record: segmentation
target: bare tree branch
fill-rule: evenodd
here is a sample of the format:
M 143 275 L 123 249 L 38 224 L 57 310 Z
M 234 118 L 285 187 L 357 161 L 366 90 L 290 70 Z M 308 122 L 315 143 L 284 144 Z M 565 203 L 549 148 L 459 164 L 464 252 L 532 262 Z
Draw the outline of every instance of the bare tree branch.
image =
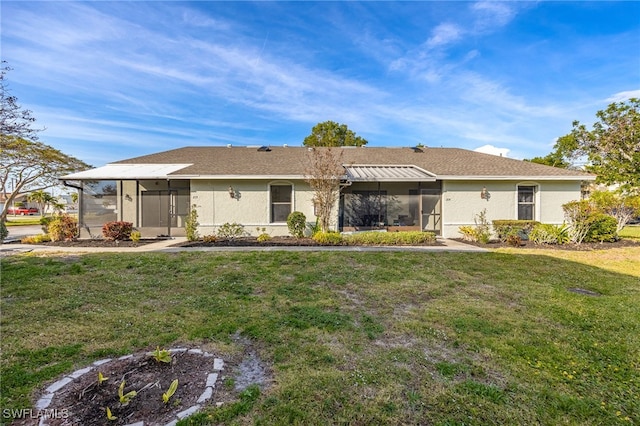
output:
M 342 162 L 342 152 L 341 148 L 319 147 L 315 148 L 309 148 L 305 161 L 305 179 L 310 185 L 314 193 L 313 200 L 318 218 L 321 231 L 325 232 L 329 231 L 331 224 L 332 212 L 339 199 L 340 187 L 341 181 L 344 177 L 345 171 Z

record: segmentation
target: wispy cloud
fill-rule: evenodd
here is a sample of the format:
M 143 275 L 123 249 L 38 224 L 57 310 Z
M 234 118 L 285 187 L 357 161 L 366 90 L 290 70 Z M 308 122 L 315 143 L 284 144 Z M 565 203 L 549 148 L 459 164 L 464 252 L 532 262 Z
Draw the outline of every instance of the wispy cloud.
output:
M 628 100 L 632 98 L 640 98 L 640 89 L 636 89 L 638 90 L 633 90 L 620 92 L 613 95 L 606 99 L 606 102 L 623 102 Z
M 431 37 L 426 41 L 425 45 L 428 50 L 434 48 L 448 45 L 458 40 L 462 37 L 464 30 L 458 26 L 451 23 L 447 22 L 438 25 L 432 32 Z
M 299 144 L 315 123 L 331 119 L 345 124 L 377 145 L 425 143 L 474 149 L 484 145 L 510 150 L 509 156 L 533 156 L 549 150 L 549 141 L 569 130 L 572 119 L 587 120 L 607 102 L 638 96 L 637 71 L 630 78 L 631 61 L 621 62 L 615 51 L 628 52 L 638 34 L 637 24 L 601 37 L 589 37 L 589 31 L 600 31 L 602 15 L 579 25 L 584 36 L 561 32 L 540 40 L 536 31 L 541 21 L 536 12 L 549 6 L 544 3 L 482 1 L 475 3 L 441 2 L 368 3 L 260 2 L 40 2 L 36 13 L 27 1 L 2 3 L 3 55 L 16 70 L 9 76 L 19 97 L 47 129 L 45 137 L 84 155 L 106 160 L 189 144 Z M 566 25 L 577 25 L 571 15 L 542 14 Z M 580 3 L 553 4 L 554 9 L 582 10 Z M 611 6 L 598 3 L 587 8 L 634 7 L 626 3 Z M 616 79 L 603 79 L 602 75 L 615 75 Z
M 518 4 L 514 2 L 501 2 L 486 0 L 471 4 L 470 8 L 474 16 L 473 31 L 478 32 L 483 32 L 489 30 L 494 31 L 498 28 L 507 25 L 517 14 L 516 8 Z

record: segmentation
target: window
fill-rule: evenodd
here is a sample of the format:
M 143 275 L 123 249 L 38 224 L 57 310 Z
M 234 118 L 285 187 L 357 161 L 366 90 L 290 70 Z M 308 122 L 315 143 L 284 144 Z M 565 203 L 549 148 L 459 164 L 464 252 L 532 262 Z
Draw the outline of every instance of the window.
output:
M 518 189 L 517 202 L 518 200 L 518 220 L 534 220 L 535 216 L 535 186 L 519 186 Z
M 273 185 L 270 187 L 271 207 L 271 222 L 286 222 L 288 216 L 292 210 L 292 185 Z

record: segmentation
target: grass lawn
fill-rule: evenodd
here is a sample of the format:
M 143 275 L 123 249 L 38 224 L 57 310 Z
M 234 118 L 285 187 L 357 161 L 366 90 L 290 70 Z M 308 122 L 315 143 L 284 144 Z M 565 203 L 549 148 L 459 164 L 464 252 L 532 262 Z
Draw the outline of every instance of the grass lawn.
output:
M 34 225 L 39 225 L 40 223 L 41 216 L 13 216 L 9 215 L 11 216 L 7 216 L 7 220 L 5 223 L 7 227 L 19 226 Z
M 629 238 L 640 239 L 640 225 L 629 225 L 625 227 L 620 231 L 619 235 L 624 238 Z
M 208 415 L 226 419 L 226 424 L 355 424 L 504 425 L 508 424 L 583 425 L 640 424 L 640 248 L 585 252 L 505 249 L 490 253 L 306 253 L 284 252 L 141 254 L 107 254 L 60 257 L 15 256 L 2 259 L 2 344 L 0 408 L 30 408 L 32 392 L 44 384 L 100 358 L 142 350 L 186 344 L 205 345 L 223 356 L 240 350 L 232 336 L 236 331 L 252 341 L 271 370 L 274 384 L 233 415 L 219 416 L 215 409 L 196 417 L 190 424 L 207 424 Z M 595 296 L 571 292 L 572 287 L 599 293 Z

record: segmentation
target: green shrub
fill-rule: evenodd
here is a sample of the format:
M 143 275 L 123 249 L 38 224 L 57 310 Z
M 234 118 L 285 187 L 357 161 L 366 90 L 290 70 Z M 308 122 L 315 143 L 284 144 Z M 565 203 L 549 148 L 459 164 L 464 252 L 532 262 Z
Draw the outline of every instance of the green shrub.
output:
M 348 245 L 405 245 L 428 244 L 433 244 L 436 239 L 434 233 L 430 232 L 415 231 L 401 232 L 381 232 L 369 231 L 348 235 L 343 238 Z
M 217 234 L 219 238 L 233 239 L 241 237 L 247 234 L 246 233 L 244 226 L 240 224 L 235 223 L 225 223 L 218 229 Z
M 7 237 L 9 233 L 9 232 L 4 221 L 0 221 L 0 243 L 4 241 Z
M 477 237 L 475 228 L 471 226 L 460 226 L 458 232 L 462 234 L 462 236 L 463 240 L 468 241 L 476 242 L 477 241 Z
M 469 241 L 475 242 L 479 242 L 485 244 L 489 242 L 491 235 L 490 226 L 486 218 L 486 209 L 482 209 L 484 210 L 479 214 L 474 217 L 475 226 L 463 226 L 459 227 L 459 233 L 463 234 L 463 239 Z
M 258 234 L 257 241 L 260 242 L 260 243 L 269 241 L 272 237 L 268 234 L 267 233 L 263 233 L 259 235 Z
M 190 211 L 185 220 L 185 231 L 186 237 L 188 241 L 195 241 L 199 238 L 197 228 L 199 224 L 197 218 L 198 220 L 198 215 L 195 204 L 193 205 Z
M 618 240 L 617 230 L 618 226 L 618 220 L 602 211 L 599 207 L 586 200 L 569 202 L 563 205 L 563 209 L 566 217 L 569 223 L 571 241 L 579 244 L 582 242 L 609 242 Z
M 42 228 L 42 231 L 46 234 L 48 234 L 49 230 L 48 229 L 50 223 L 53 219 L 53 217 L 46 217 L 44 216 L 39 219 L 39 222 Z
M 588 220 L 589 228 L 584 240 L 586 242 L 613 242 L 618 239 L 617 228 L 618 223 L 616 219 L 604 213 L 596 213 L 591 215 Z
M 565 244 L 570 241 L 569 228 L 565 225 L 558 225 L 537 223 L 529 234 L 529 240 L 536 244 Z
M 493 220 L 492 223 L 494 231 L 498 239 L 505 243 L 510 235 L 516 235 L 523 239 L 528 239 L 528 236 L 531 231 L 538 222 L 531 220 Z
M 321 230 L 320 227 L 319 220 L 317 217 L 315 222 L 311 224 L 312 223 L 307 224 L 307 226 L 309 230 L 311 235 L 313 235 L 320 231 Z
M 118 240 L 122 241 L 130 239 L 133 229 L 133 225 L 131 222 L 119 221 L 106 222 L 102 227 L 102 234 L 106 239 L 114 241 Z
M 484 244 L 488 243 L 490 241 L 491 233 L 490 226 L 486 217 L 486 209 L 484 209 L 474 217 L 475 229 L 477 241 Z
M 343 245 L 343 238 L 341 234 L 336 232 L 321 232 L 321 231 L 314 234 L 312 238 L 317 242 L 321 244 L 328 245 Z
M 586 200 L 582 200 L 580 201 L 574 201 L 564 204 L 563 207 L 564 214 L 568 224 L 569 235 L 571 242 L 578 244 L 583 242 L 589 232 L 590 224 L 590 216 L 598 212 L 597 208 L 595 207 Z
M 130 235 L 130 239 L 135 243 L 138 244 L 141 238 L 141 233 L 137 230 L 133 230 Z
M 514 247 L 518 247 L 522 245 L 522 239 L 518 233 L 516 232 L 512 232 L 514 233 L 509 234 L 506 239 L 505 242 L 510 246 Z
M 297 238 L 301 238 L 304 236 L 304 232 L 306 228 L 306 217 L 302 212 L 294 211 L 288 215 L 287 219 L 287 223 L 289 231 L 291 235 Z
M 256 229 L 258 233 L 257 240 L 257 241 L 261 243 L 264 242 L 271 240 L 271 235 L 266 232 L 266 228 L 262 227 L 264 228 L 257 227 Z
M 57 215 L 53 217 L 48 226 L 48 234 L 52 241 L 67 241 L 76 239 L 78 235 L 78 224 L 77 219 L 64 213 L 63 215 Z

